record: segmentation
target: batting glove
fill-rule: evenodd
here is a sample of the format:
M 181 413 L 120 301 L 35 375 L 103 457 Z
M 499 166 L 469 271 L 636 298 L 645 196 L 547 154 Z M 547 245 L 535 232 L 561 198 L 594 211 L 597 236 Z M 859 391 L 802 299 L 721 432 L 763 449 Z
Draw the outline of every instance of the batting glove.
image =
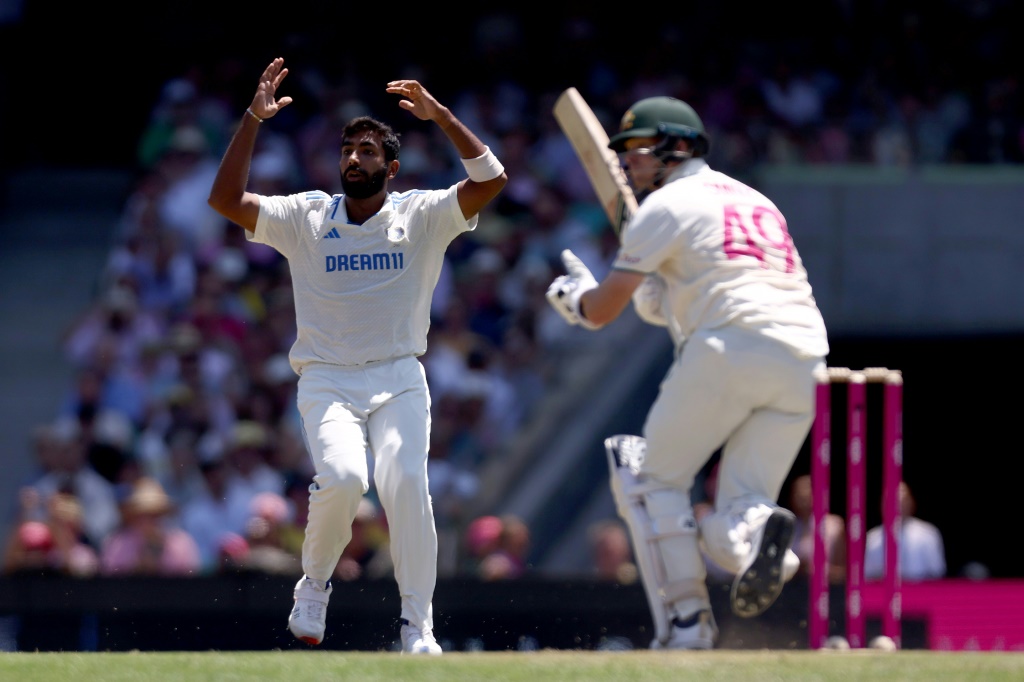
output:
M 640 285 L 633 293 L 632 298 L 634 309 L 640 318 L 647 323 L 655 326 L 668 327 L 668 322 L 663 312 L 662 303 L 665 287 L 664 282 L 657 274 L 651 274 L 646 276 Z
M 580 312 L 580 299 L 585 292 L 597 287 L 597 282 L 588 268 L 570 249 L 564 249 L 561 255 L 563 263 L 568 274 L 557 277 L 548 288 L 546 295 L 548 301 L 555 310 L 571 325 L 579 325 L 589 330 L 595 330 L 600 327 L 588 321 Z

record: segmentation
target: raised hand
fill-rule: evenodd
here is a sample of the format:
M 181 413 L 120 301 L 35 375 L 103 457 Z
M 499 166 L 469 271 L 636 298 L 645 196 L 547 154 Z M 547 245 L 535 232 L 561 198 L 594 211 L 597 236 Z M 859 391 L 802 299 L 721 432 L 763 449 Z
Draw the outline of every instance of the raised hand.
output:
M 270 118 L 275 115 L 279 110 L 292 102 L 293 98 L 289 96 L 276 98 L 276 91 L 288 73 L 288 69 L 283 66 L 285 60 L 279 57 L 274 59 L 267 67 L 260 78 L 258 89 L 250 107 L 251 111 L 262 119 Z
M 444 109 L 432 95 L 416 80 L 396 80 L 388 83 L 386 91 L 393 94 L 398 94 L 408 98 L 400 100 L 399 106 L 409 111 L 422 120 L 435 120 Z

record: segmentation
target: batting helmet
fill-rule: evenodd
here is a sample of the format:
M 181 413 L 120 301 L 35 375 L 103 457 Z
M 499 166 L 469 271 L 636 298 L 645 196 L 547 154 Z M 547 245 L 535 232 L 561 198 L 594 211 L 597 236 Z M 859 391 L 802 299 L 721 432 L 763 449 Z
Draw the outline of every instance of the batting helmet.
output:
M 691 140 L 695 157 L 707 153 L 710 142 L 701 119 L 690 105 L 679 99 L 667 96 L 656 96 L 639 100 L 626 111 L 620 122 L 620 131 L 610 139 L 608 147 L 617 152 L 624 152 L 627 139 L 641 137 L 673 137 Z

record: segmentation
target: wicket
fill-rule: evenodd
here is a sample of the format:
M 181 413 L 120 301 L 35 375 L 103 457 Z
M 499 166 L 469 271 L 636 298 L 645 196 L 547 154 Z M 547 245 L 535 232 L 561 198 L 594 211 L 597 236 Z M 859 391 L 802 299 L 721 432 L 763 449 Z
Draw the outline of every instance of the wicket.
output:
M 830 508 L 831 444 L 831 396 L 833 384 L 847 384 L 847 402 L 846 459 L 847 463 L 847 567 L 845 587 L 845 636 L 851 648 L 865 648 L 866 620 L 863 610 L 862 589 L 864 583 L 866 464 L 867 383 L 883 383 L 882 447 L 884 459 L 882 481 L 882 522 L 885 529 L 883 591 L 886 607 L 882 617 L 882 634 L 901 647 L 901 581 L 899 571 L 899 484 L 902 478 L 903 454 L 903 378 L 900 370 L 878 367 L 853 370 L 843 367 L 831 367 L 817 376 L 815 421 L 812 428 L 811 472 L 815 534 L 812 565 L 809 580 L 809 607 L 808 624 L 810 649 L 824 648 L 829 637 L 829 586 L 823 521 Z

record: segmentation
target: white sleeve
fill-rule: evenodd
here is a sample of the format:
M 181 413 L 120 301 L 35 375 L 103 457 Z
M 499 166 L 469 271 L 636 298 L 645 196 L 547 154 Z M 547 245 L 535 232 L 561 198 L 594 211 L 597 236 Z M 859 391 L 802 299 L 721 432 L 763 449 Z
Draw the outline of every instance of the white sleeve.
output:
M 667 327 L 668 321 L 663 311 L 663 298 L 665 290 L 663 280 L 656 274 L 646 275 L 642 282 L 633 293 L 632 300 L 635 311 L 642 320 L 654 326 Z
M 315 190 L 284 196 L 259 196 L 260 202 L 259 216 L 253 233 L 246 232 L 247 238 L 251 241 L 271 246 L 288 259 L 293 254 L 300 240 L 303 229 L 318 230 L 322 225 L 324 217 L 333 198 L 322 191 Z

